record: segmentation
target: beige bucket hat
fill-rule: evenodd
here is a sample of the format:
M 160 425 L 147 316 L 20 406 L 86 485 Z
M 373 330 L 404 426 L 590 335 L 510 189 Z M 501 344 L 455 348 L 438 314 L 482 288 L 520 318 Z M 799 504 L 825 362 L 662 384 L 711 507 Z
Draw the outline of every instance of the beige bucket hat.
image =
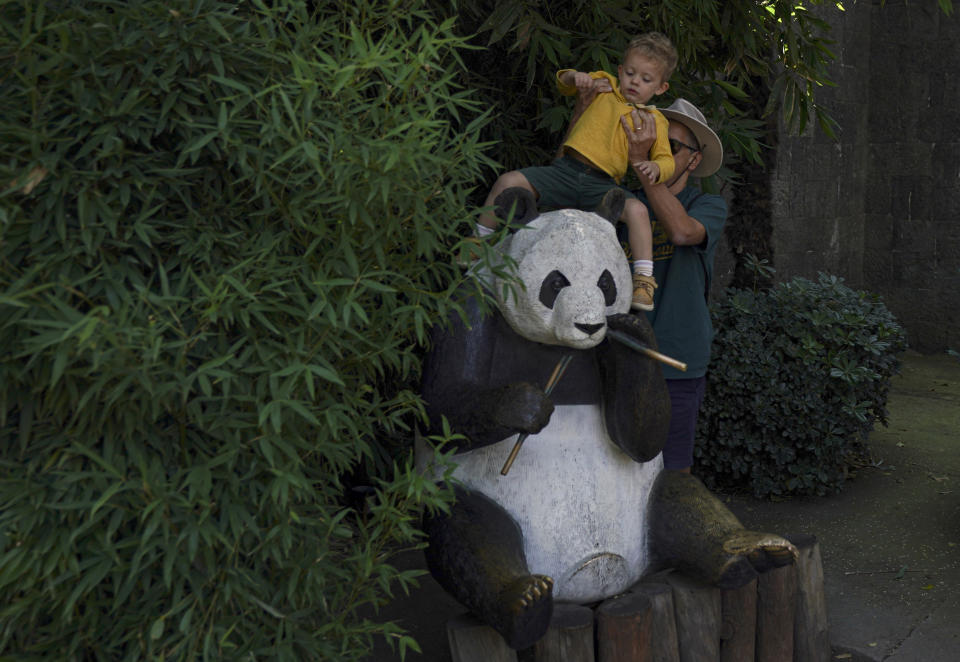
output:
M 699 177 L 706 177 L 715 173 L 722 166 L 723 156 L 723 150 L 722 145 L 716 133 L 707 125 L 705 117 L 698 108 L 683 98 L 675 100 L 669 107 L 658 109 L 669 120 L 675 120 L 681 123 L 692 131 L 698 142 L 702 156 L 701 162 L 690 174 Z

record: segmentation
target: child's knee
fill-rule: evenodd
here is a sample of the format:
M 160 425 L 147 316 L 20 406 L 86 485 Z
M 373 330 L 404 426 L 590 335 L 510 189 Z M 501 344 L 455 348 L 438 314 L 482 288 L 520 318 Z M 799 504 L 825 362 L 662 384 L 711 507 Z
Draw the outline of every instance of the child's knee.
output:
M 514 187 L 521 187 L 533 192 L 533 188 L 523 173 L 518 170 L 514 170 L 501 174 L 498 178 L 495 184 L 495 189 L 500 191 Z
M 639 199 L 631 198 L 626 200 L 623 213 L 621 218 L 629 225 L 635 223 L 649 223 L 649 212 L 646 206 Z

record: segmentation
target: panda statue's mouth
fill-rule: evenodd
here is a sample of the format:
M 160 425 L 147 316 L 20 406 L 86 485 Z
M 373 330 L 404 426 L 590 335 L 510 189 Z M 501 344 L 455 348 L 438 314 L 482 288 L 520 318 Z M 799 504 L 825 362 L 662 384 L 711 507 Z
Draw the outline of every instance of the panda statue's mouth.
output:
M 595 324 L 580 324 L 578 323 L 566 329 L 564 333 L 558 333 L 556 336 L 555 344 L 566 346 L 575 349 L 582 350 L 591 349 L 601 343 L 606 336 L 607 326 L 605 323 Z

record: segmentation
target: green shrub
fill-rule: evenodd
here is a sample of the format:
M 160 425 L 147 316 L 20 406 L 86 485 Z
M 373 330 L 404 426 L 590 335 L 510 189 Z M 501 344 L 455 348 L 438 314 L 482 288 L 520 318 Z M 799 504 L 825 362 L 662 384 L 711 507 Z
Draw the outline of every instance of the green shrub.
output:
M 420 544 L 417 526 L 420 508 L 443 508 L 451 497 L 413 472 L 408 453 L 389 459 L 422 412 L 422 402 L 405 384 L 416 378 L 426 327 L 459 306 L 451 294 L 462 278 L 452 259 L 470 188 L 488 163 L 477 138 L 484 111 L 456 81 L 462 40 L 413 2 L 380 3 L 220 2 L 209 0 L 45 2 L 6 0 L 0 15 L 0 513 L 0 657 L 7 659 L 362 659 L 378 635 L 407 647 L 416 644 L 395 625 L 362 617 L 415 579 L 390 565 L 391 553 Z M 354 475 L 369 476 L 372 496 L 361 502 L 345 498 Z
M 701 411 L 695 454 L 696 471 L 712 486 L 747 486 L 758 496 L 793 494 L 823 494 L 838 490 L 843 486 L 846 463 L 877 421 L 886 424 L 886 403 L 891 377 L 899 372 L 898 353 L 906 348 L 905 333 L 877 296 L 852 290 L 838 278 L 821 274 L 817 283 L 799 277 L 766 291 L 732 290 L 712 308 L 716 331 L 704 405 Z

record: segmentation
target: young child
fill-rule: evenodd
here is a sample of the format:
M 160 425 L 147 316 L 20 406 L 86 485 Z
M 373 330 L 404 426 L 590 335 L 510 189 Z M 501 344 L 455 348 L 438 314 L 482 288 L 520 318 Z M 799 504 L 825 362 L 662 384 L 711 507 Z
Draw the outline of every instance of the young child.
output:
M 640 175 L 655 183 L 666 181 L 673 175 L 674 163 L 667 136 L 668 122 L 654 107 L 645 105 L 652 97 L 662 94 L 669 88 L 668 80 L 677 64 L 677 51 L 668 38 L 658 32 L 649 32 L 634 38 L 627 47 L 616 78 L 604 71 L 586 73 L 568 69 L 557 72 L 558 89 L 564 95 L 582 94 L 595 86 L 600 92 L 571 127 L 562 148 L 563 155 L 548 166 L 526 168 L 505 173 L 498 178 L 486 199 L 485 206 L 492 207 L 497 196 L 505 189 L 516 186 L 529 189 L 543 206 L 595 210 L 608 190 L 618 185 L 631 164 Z M 651 228 L 647 208 L 629 192 L 624 190 L 626 199 L 620 219 L 627 223 L 634 278 L 632 309 L 652 310 L 654 288 Z M 628 141 L 619 120 L 636 108 L 645 110 L 641 117 L 656 124 L 656 139 L 647 160 L 628 164 Z M 490 212 L 480 216 L 477 232 L 482 237 L 493 232 L 499 220 Z

